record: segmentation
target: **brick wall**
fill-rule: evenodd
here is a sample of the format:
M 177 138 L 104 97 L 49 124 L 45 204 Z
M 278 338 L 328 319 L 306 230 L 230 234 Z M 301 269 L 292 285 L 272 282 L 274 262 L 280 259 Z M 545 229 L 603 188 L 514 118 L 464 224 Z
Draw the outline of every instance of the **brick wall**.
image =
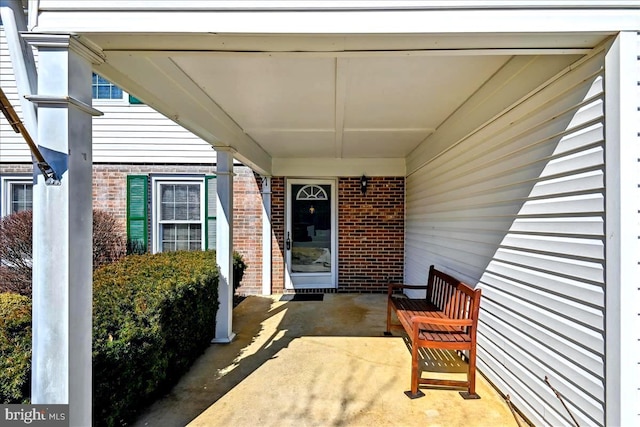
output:
M 31 163 L 27 164 L 0 164 L 0 175 L 33 175 L 33 166 Z
M 235 167 L 234 188 L 234 245 L 236 250 L 242 254 L 248 266 L 238 293 L 243 294 L 258 294 L 262 292 L 262 216 L 262 202 L 258 181 L 251 170 L 246 167 Z M 211 175 L 215 173 L 215 165 L 197 165 L 117 164 L 94 164 L 93 175 L 93 208 L 108 211 L 115 215 L 120 224 L 119 232 L 126 235 L 126 187 L 128 175 L 170 174 L 183 175 Z M 0 175 L 32 174 L 33 170 L 32 164 L 0 164 Z
M 284 290 L 284 255 L 285 211 L 285 181 L 283 177 L 272 177 L 271 184 L 272 198 L 271 202 L 272 242 L 272 293 L 282 293 Z
M 247 167 L 235 167 L 234 188 L 234 249 L 242 254 L 247 265 L 241 287 L 237 290 L 238 294 L 262 294 L 262 203 L 260 177 L 256 175 Z
M 338 292 L 385 292 L 387 282 L 402 282 L 404 267 L 404 177 L 370 177 L 368 193 L 364 196 L 360 190 L 360 178 L 353 178 L 339 178 L 338 183 Z M 284 291 L 284 253 L 283 246 L 285 231 L 285 191 L 286 187 L 284 177 L 272 178 L 272 224 L 274 236 L 272 258 L 272 291 L 276 293 Z
M 339 292 L 379 292 L 386 291 L 386 282 L 402 282 L 404 266 L 404 177 L 374 177 L 369 179 L 367 194 L 363 195 L 360 189 L 360 178 L 339 178 L 338 194 L 338 230 L 339 241 L 338 246 L 339 268 L 338 272 Z

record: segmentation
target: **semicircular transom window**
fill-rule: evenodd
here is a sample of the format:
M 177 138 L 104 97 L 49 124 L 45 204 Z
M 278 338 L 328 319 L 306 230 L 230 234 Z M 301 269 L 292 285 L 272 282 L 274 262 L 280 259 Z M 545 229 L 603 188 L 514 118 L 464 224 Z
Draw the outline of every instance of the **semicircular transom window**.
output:
M 298 192 L 296 196 L 296 200 L 329 200 L 326 191 L 321 187 L 317 185 L 304 185 Z

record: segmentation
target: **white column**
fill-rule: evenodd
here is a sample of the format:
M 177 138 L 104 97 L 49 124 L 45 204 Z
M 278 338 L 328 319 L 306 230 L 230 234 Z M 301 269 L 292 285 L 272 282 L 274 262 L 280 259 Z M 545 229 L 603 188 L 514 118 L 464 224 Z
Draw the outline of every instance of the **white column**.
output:
M 637 94 L 637 85 L 640 80 L 636 46 L 638 38 L 635 32 L 622 32 L 616 37 L 606 54 L 605 65 L 606 215 L 606 330 L 605 355 L 606 425 L 638 425 L 638 387 L 640 375 L 638 360 L 640 349 L 638 334 L 640 323 L 638 316 L 638 255 L 640 251 L 638 239 L 640 233 L 638 219 L 640 204 L 638 197 L 638 160 L 640 156 L 637 115 L 640 104 Z
M 232 331 L 233 287 L 233 169 L 233 151 L 216 148 L 217 154 L 217 219 L 216 256 L 218 265 L 220 269 L 219 288 L 219 306 L 216 319 L 215 336 L 213 343 L 230 343 L 236 335 Z
M 271 189 L 271 178 L 266 176 L 262 178 L 262 205 L 263 203 L 262 220 L 262 295 L 271 295 L 272 291 L 272 261 L 271 257 L 272 245 L 271 203 L 272 192 Z
M 45 185 L 43 176 L 38 173 L 34 189 L 33 235 L 33 291 L 32 404 L 69 404 L 69 421 L 71 426 L 91 426 L 92 386 L 92 141 L 92 116 L 101 113 L 91 108 L 91 93 L 92 61 L 98 62 L 100 58 L 68 35 L 51 35 L 29 34 L 24 37 L 39 50 L 38 94 L 27 97 L 38 106 L 38 145 L 45 158 L 60 179 L 60 186 Z

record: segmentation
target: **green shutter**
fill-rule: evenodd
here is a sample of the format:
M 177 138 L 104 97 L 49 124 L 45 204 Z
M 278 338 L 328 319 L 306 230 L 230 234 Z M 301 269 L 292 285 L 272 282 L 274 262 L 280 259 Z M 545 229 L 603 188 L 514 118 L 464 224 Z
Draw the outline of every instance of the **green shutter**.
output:
M 216 176 L 206 176 L 205 181 L 205 250 L 216 248 L 216 223 L 217 213 L 216 209 L 217 197 L 217 183 Z
M 129 251 L 135 253 L 147 252 L 148 248 L 148 177 L 145 175 L 131 175 L 127 177 L 127 240 Z
M 144 103 L 140 100 L 130 95 L 129 96 L 129 104 L 135 104 L 133 105 L 142 104 Z

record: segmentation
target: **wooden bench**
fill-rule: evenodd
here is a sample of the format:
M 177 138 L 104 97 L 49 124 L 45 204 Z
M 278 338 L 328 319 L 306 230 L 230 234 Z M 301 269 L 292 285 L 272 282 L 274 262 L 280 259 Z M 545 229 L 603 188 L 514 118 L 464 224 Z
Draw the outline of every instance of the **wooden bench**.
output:
M 468 391 L 459 393 L 466 399 L 480 399 L 475 390 L 476 352 L 476 333 L 481 295 L 481 289 L 475 290 L 449 275 L 435 269 L 433 265 L 430 267 L 427 285 L 388 284 L 387 329 L 384 335 L 391 335 L 391 329 L 405 329 L 411 344 L 412 357 L 411 376 L 411 390 L 404 393 L 412 399 L 425 396 L 418 388 L 420 384 L 424 384 L 451 387 L 464 387 Z M 454 380 L 421 378 L 418 363 L 419 348 L 426 348 L 462 351 L 468 350 L 468 369 L 466 381 Z M 426 299 L 411 299 L 401 295 L 394 295 L 394 291 L 403 289 L 426 290 Z M 392 324 L 392 310 L 395 314 L 401 324 Z

